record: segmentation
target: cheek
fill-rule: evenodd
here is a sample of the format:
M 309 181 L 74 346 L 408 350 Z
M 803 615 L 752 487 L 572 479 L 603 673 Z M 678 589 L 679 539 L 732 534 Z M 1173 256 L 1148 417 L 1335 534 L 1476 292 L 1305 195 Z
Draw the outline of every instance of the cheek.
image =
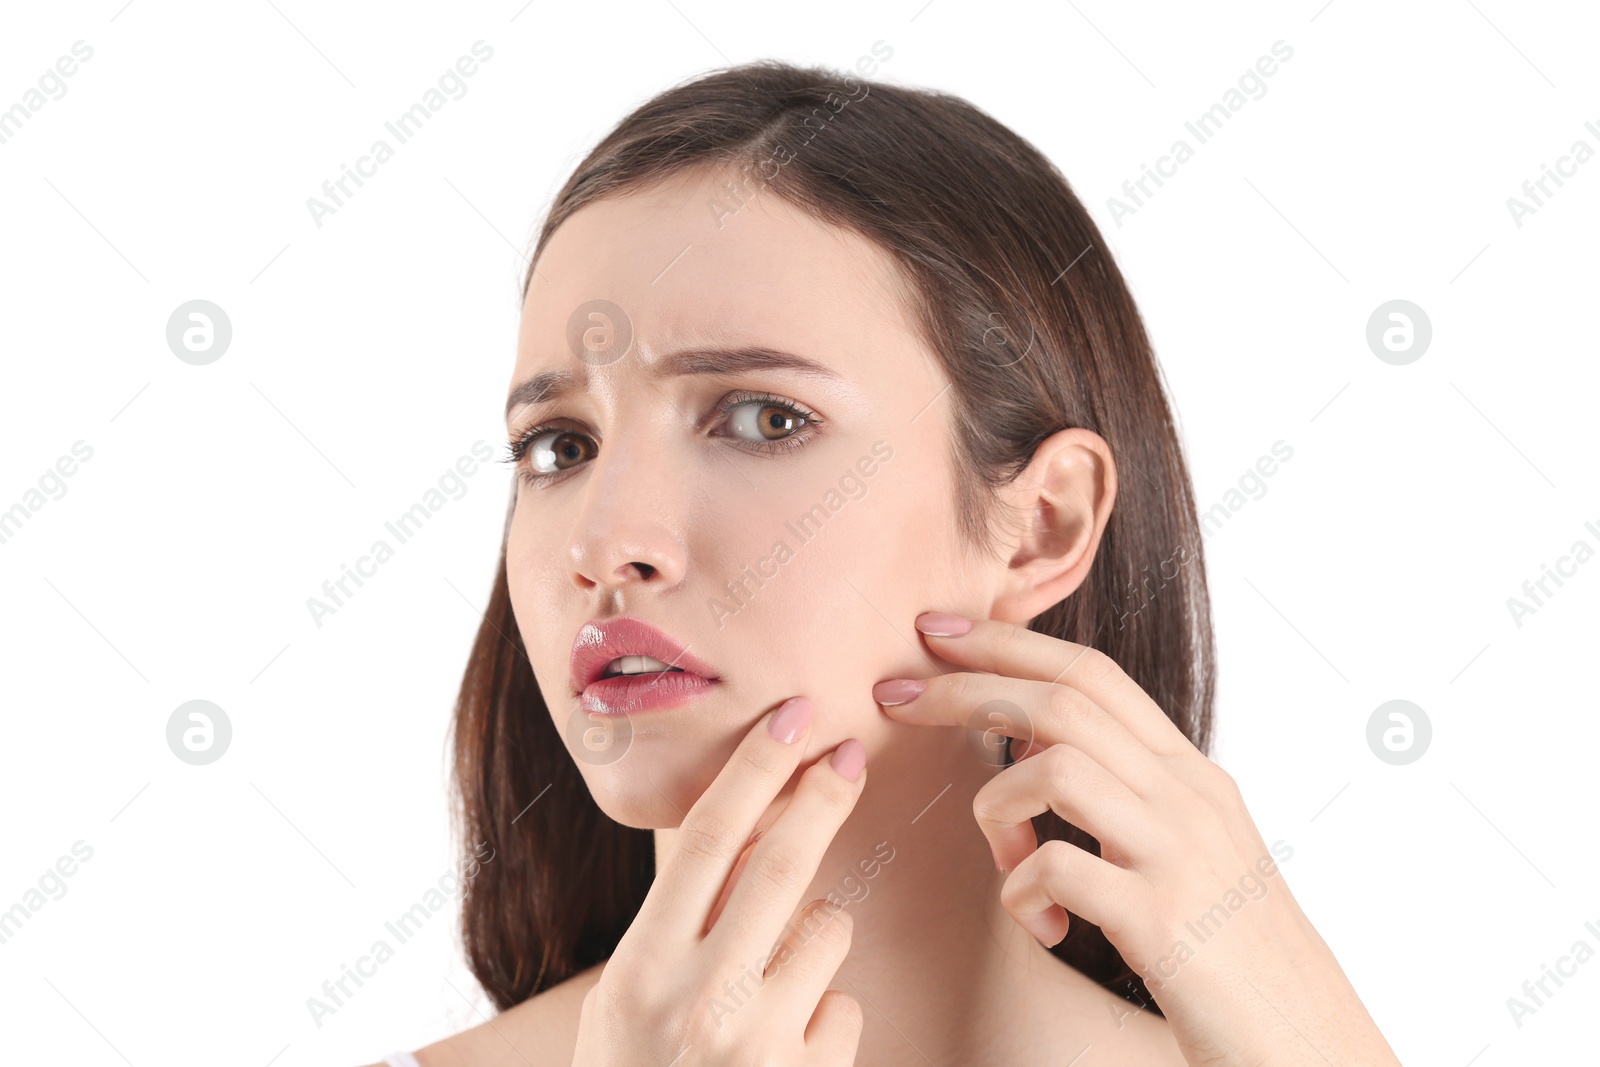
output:
M 559 566 L 563 556 L 557 546 L 540 540 L 536 528 L 517 517 L 508 533 L 506 552 L 507 588 L 515 623 L 546 701 L 553 709 L 569 702 L 568 685 L 570 642 L 580 619 L 563 617 L 561 607 L 571 597 L 563 598 L 561 584 L 569 580 Z
M 851 477 L 849 468 L 810 499 L 761 510 L 762 521 L 741 520 L 709 532 L 705 559 L 715 559 L 701 585 L 712 604 L 709 618 L 718 647 L 738 650 L 746 677 L 758 678 L 774 699 L 802 691 L 826 701 L 818 704 L 876 718 L 879 710 L 870 700 L 870 685 L 895 673 L 931 673 L 912 620 L 924 609 L 969 610 L 974 601 L 957 547 L 952 495 L 938 474 L 897 455 L 867 477 Z

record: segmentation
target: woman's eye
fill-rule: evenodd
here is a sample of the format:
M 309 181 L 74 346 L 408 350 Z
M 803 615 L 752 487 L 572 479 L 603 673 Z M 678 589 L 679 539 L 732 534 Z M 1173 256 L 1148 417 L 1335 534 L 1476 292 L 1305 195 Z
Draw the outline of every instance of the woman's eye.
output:
M 754 442 L 781 440 L 797 432 L 808 420 L 787 406 L 763 400 L 751 400 L 737 403 L 731 406 L 728 422 L 736 434 L 744 433 L 752 435 L 745 438 Z
M 824 420 L 800 406 L 774 397 L 748 397 L 724 403 L 721 407 L 719 425 L 726 423 L 728 429 L 718 431 L 716 436 L 730 436 L 761 451 L 774 453 L 803 446 L 818 430 Z M 535 427 L 509 446 L 506 462 L 519 465 L 525 458 L 527 466 L 520 476 L 529 485 L 549 484 L 567 471 L 595 457 L 599 446 L 593 437 L 581 431 L 559 427 Z
M 528 450 L 530 466 L 534 474 L 552 474 L 561 472 L 594 455 L 594 450 L 587 436 L 573 431 L 559 430 L 541 434 L 529 442 Z

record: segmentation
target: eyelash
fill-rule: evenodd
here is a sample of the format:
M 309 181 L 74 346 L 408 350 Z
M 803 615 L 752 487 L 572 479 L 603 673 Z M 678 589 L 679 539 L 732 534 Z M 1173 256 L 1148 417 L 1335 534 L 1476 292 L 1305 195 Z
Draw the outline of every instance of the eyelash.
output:
M 824 420 L 796 403 L 769 393 L 734 393 L 724 399 L 718 412 L 719 422 L 725 419 L 733 409 L 749 404 L 778 408 L 802 422 L 801 427 L 786 437 L 760 442 L 736 439 L 737 447 L 752 449 L 768 454 L 779 454 L 803 447 L 815 434 Z M 576 466 L 567 471 L 539 472 L 523 469 L 521 462 L 535 440 L 542 436 L 559 432 L 577 432 L 562 426 L 546 422 L 530 428 L 510 440 L 501 462 L 515 466 L 521 483 L 531 486 L 543 485 L 566 477 Z

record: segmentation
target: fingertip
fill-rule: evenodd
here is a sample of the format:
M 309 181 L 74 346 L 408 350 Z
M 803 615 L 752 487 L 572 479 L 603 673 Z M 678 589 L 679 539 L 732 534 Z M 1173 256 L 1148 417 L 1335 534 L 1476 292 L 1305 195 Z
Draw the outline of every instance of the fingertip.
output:
M 1059 905 L 1055 905 L 1050 908 L 1025 918 L 1020 918 L 1016 921 L 1047 949 L 1056 945 L 1065 937 L 1069 927 L 1070 919 L 1065 909 Z
M 841 742 L 830 758 L 830 766 L 840 775 L 853 782 L 857 781 L 865 768 L 866 758 L 865 747 L 857 740 L 853 738 Z
M 874 700 L 884 706 L 904 705 L 913 701 L 926 689 L 927 682 L 923 679 L 897 678 L 877 683 L 872 690 Z
M 811 720 L 812 710 L 810 701 L 805 696 L 794 696 L 785 701 L 769 715 L 767 728 L 770 735 L 784 744 L 793 744 L 805 731 Z
M 972 620 L 949 613 L 931 611 L 920 614 L 913 623 L 919 631 L 925 635 L 935 637 L 958 637 L 969 633 L 973 627 Z

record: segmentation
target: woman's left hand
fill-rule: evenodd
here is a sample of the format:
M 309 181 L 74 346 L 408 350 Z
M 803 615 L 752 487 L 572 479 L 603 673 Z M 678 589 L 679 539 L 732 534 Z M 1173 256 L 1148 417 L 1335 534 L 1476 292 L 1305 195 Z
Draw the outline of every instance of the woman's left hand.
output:
M 1332 954 L 1289 892 L 1231 777 L 1193 745 L 1149 696 L 1104 653 L 1006 622 L 924 613 L 916 621 L 936 656 L 972 669 L 926 679 L 880 683 L 873 691 L 878 702 L 904 697 L 921 680 L 923 690 L 883 710 L 902 724 L 986 728 L 972 717 L 990 701 L 1015 706 L 1017 723 L 996 722 L 992 728 L 1016 738 L 1017 761 L 979 789 L 972 808 L 1000 869 L 1009 872 L 1000 900 L 1015 920 L 1048 947 L 1060 941 L 1068 927 L 1067 909 L 1097 924 L 1130 966 L 1144 976 L 1188 1064 L 1399 1064 Z M 1101 857 L 1060 839 L 1038 842 L 1030 819 L 1049 809 L 1093 836 L 1101 845 Z

